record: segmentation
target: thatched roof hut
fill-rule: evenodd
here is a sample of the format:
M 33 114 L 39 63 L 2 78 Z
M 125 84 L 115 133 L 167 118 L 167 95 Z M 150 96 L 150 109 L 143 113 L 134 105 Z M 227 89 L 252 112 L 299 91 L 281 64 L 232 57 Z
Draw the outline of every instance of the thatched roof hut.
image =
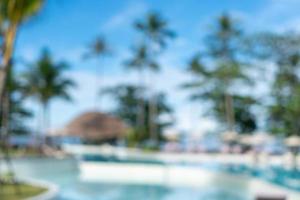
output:
M 66 135 L 75 136 L 80 138 L 86 141 L 96 142 L 105 141 L 110 141 L 118 139 L 124 137 L 127 129 L 127 126 L 119 119 L 110 115 L 99 112 L 86 112 L 77 117 L 68 124 L 65 129 Z

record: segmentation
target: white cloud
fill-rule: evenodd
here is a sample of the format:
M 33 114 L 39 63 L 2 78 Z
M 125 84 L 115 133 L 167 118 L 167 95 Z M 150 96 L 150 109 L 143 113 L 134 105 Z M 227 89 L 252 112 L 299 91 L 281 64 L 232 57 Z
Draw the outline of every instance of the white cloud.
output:
M 144 3 L 140 1 L 138 2 L 133 2 L 129 4 L 122 10 L 108 20 L 103 26 L 103 30 L 107 32 L 107 31 L 111 31 L 122 28 L 132 22 L 132 20 L 138 16 L 143 13 L 147 10 L 147 5 Z
M 259 29 L 268 30 L 272 29 L 272 30 L 281 32 L 284 31 L 296 30 L 299 29 L 298 26 L 290 26 L 295 24 L 293 23 L 298 21 L 300 21 L 299 13 L 300 1 L 296 0 L 268 0 L 257 12 L 252 14 L 253 15 L 248 15 L 248 20 L 250 25 L 251 22 L 254 27 Z
M 291 19 L 284 23 L 275 27 L 275 30 L 279 32 L 283 32 L 290 31 L 300 32 L 300 17 L 296 18 Z

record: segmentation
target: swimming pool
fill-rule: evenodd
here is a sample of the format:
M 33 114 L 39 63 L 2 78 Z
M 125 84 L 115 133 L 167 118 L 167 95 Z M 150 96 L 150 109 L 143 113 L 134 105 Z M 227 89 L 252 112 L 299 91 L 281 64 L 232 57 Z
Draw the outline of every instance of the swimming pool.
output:
M 251 198 L 246 196 L 247 190 L 247 183 L 237 186 L 238 185 L 214 184 L 210 183 L 207 185 L 200 188 L 168 187 L 149 185 L 135 185 L 103 183 L 96 183 L 86 182 L 80 179 L 79 173 L 77 166 L 76 160 L 71 159 L 61 160 L 38 158 L 32 158 L 30 159 L 19 159 L 14 161 L 18 174 L 23 177 L 29 177 L 53 182 L 60 186 L 60 192 L 58 200 L 139 200 L 143 199 L 156 200 L 183 200 L 187 199 L 192 200 L 250 200 Z
M 204 181 L 201 186 L 193 187 L 169 186 L 142 184 L 111 183 L 98 181 L 99 182 L 88 181 L 81 178 L 80 173 L 77 167 L 77 161 L 73 159 L 69 159 L 59 160 L 47 158 L 28 158 L 26 159 L 19 159 L 14 161 L 15 166 L 19 176 L 45 180 L 57 184 L 60 188 L 60 192 L 57 200 L 138 200 L 142 199 L 157 200 L 183 200 L 187 199 L 192 200 L 252 200 L 254 196 L 252 189 L 256 184 L 249 175 L 249 169 L 242 166 L 233 166 L 231 165 L 225 166 L 214 163 L 208 163 L 197 166 L 203 169 L 210 173 L 215 175 Z M 266 177 L 272 177 L 270 173 Z

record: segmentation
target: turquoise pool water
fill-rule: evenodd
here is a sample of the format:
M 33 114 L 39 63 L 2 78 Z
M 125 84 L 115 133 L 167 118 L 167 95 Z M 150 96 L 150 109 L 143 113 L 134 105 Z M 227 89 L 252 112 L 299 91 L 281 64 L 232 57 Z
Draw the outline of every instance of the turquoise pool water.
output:
M 199 188 L 167 187 L 144 185 L 130 185 L 118 184 L 96 183 L 85 182 L 80 180 L 79 171 L 78 172 L 76 161 L 72 159 L 62 160 L 35 158 L 23 159 L 15 160 L 14 163 L 16 170 L 18 171 L 18 175 L 25 177 L 30 177 L 53 182 L 60 186 L 60 193 L 57 200 L 188 200 L 250 200 L 249 196 L 247 196 L 247 184 L 236 186 L 232 186 L 224 184 L 215 183 Z

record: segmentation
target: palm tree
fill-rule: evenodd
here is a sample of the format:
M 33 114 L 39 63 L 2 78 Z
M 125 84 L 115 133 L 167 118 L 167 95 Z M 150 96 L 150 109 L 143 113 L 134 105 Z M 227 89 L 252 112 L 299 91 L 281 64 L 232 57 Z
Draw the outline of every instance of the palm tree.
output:
M 224 92 L 225 110 L 227 123 L 230 131 L 234 131 L 235 121 L 233 106 L 233 99 L 231 94 L 229 90 L 231 84 L 234 79 L 238 77 L 243 75 L 239 65 L 236 60 L 235 54 L 237 49 L 233 46 L 234 41 L 241 36 L 241 30 L 235 25 L 234 20 L 230 16 L 225 14 L 221 16 L 218 20 L 218 22 L 214 33 L 212 33 L 210 43 L 209 45 L 211 54 L 214 58 L 218 59 L 220 67 L 216 70 L 214 74 L 217 74 L 217 79 L 221 80 L 225 87 L 223 88 Z
M 5 88 L 5 85 L 10 66 L 11 59 L 14 51 L 15 38 L 16 38 L 19 28 L 22 24 L 24 22 L 37 13 L 41 8 L 44 1 L 42 0 L 0 0 L 0 27 L 2 35 L 1 54 L 2 56 L 0 66 L 0 103 L 2 100 Z
M 8 94 L 5 95 L 5 93 L 10 93 L 5 91 L 8 84 L 8 76 L 12 66 L 11 61 L 13 55 L 16 37 L 20 26 L 27 20 L 38 12 L 42 6 L 44 0 L 1 0 L 0 3 L 0 65 L 0 110 L 4 111 L 5 107 L 5 102 L 8 102 Z M 4 123 L 7 128 L 9 125 L 9 116 L 3 115 L 2 125 Z M 9 155 L 6 148 L 3 149 L 6 151 L 6 159 L 9 165 Z M 10 112 L 7 109 L 4 113 Z
M 140 108 L 139 102 L 145 101 L 143 111 L 146 115 L 145 120 L 143 124 L 150 125 L 145 123 L 150 120 L 147 119 L 149 111 L 149 98 L 142 98 L 141 100 L 140 91 L 144 89 L 138 86 L 130 85 L 120 85 L 112 87 L 106 89 L 105 93 L 112 97 L 116 103 L 116 107 L 113 112 L 113 114 L 122 119 L 129 125 L 132 127 L 138 127 L 137 121 L 137 117 L 136 113 L 138 113 Z M 165 94 L 161 93 L 157 95 L 157 114 L 151 123 L 155 123 L 158 128 L 158 138 L 160 141 L 163 140 L 162 132 L 164 128 L 169 126 L 173 124 L 172 115 L 172 109 L 169 105 L 165 98 Z M 129 132 L 128 142 L 141 145 L 142 143 L 147 141 L 150 137 L 149 133 L 149 126 L 146 126 L 144 132 L 138 132 L 134 129 Z M 169 116 L 171 120 L 158 120 L 162 115 Z
M 171 30 L 169 29 L 168 24 L 168 23 L 159 13 L 155 12 L 149 12 L 143 20 L 139 20 L 134 24 L 136 29 L 141 33 L 144 35 L 144 39 L 149 46 L 151 46 L 153 52 L 154 54 L 156 50 L 158 51 L 166 47 L 167 41 L 168 39 L 173 38 L 175 37 L 175 33 Z M 154 49 L 155 47 L 156 45 L 156 49 Z
M 157 61 L 157 57 L 162 51 L 166 46 L 167 40 L 175 36 L 174 32 L 170 30 L 168 26 L 168 22 L 163 18 L 156 12 L 149 12 L 144 19 L 137 21 L 134 25 L 137 31 L 139 31 L 142 35 L 142 42 L 139 47 L 135 49 L 133 58 L 126 64 L 130 68 L 136 68 L 142 76 L 143 70 L 157 71 L 161 68 Z M 156 128 L 154 123 L 152 123 L 152 118 L 156 118 L 155 117 L 157 111 L 156 106 L 156 99 L 154 94 L 153 100 L 148 102 L 150 102 L 149 108 L 150 106 L 149 118 L 148 116 L 149 122 L 151 135 L 151 139 L 156 142 Z M 143 121 L 142 113 L 140 115 L 141 121 Z
M 11 68 L 7 78 L 7 84 L 6 89 L 4 95 L 4 105 L 0 111 L 2 117 L 2 121 L 0 121 L 0 125 L 3 129 L 3 137 L 8 137 L 10 132 L 10 134 L 24 134 L 28 133 L 28 128 L 24 125 L 23 120 L 32 116 L 32 113 L 27 109 L 22 104 L 25 97 L 26 88 L 22 85 L 22 83 L 19 78 L 16 74 Z
M 145 118 L 145 114 L 144 110 L 145 104 L 144 98 L 145 81 L 144 72 L 145 68 L 149 68 L 152 70 L 158 70 L 158 63 L 155 62 L 149 54 L 148 48 L 145 44 L 141 44 L 141 45 L 134 48 L 133 49 L 133 54 L 132 58 L 131 58 L 125 62 L 126 67 L 131 70 L 135 70 L 138 72 L 139 82 L 137 87 L 141 87 L 144 88 L 144 89 L 139 91 L 140 93 L 139 102 L 139 108 L 137 114 L 137 120 L 136 125 L 137 125 L 136 129 L 143 134 L 146 130 Z
M 43 4 L 43 0 L 1 0 L 0 3 L 0 53 L 1 57 L 0 68 L 0 104 L 1 108 L 0 109 L 5 110 L 4 102 L 8 102 L 5 96 L 6 85 L 8 85 L 8 75 L 12 67 L 11 62 L 12 56 L 14 51 L 15 41 L 19 28 L 22 24 L 24 22 L 34 15 L 39 11 Z M 1 123 L 9 124 L 9 119 L 5 117 Z
M 184 86 L 188 88 L 195 88 L 202 91 L 197 91 L 197 94 L 192 97 L 195 98 L 210 99 L 214 104 L 214 110 L 219 111 L 223 110 L 225 116 L 221 115 L 221 121 L 226 121 L 229 131 L 234 131 L 235 127 L 235 117 L 233 96 L 233 86 L 235 86 L 237 82 L 242 82 L 249 83 L 250 81 L 246 75 L 244 69 L 245 64 L 239 60 L 240 50 L 240 46 L 242 42 L 242 32 L 232 18 L 229 15 L 225 14 L 220 16 L 212 32 L 208 36 L 205 41 L 207 46 L 206 51 L 203 53 L 198 54 L 192 58 L 189 64 L 189 70 L 199 78 L 195 81 Z M 224 98 L 224 105 L 220 104 L 219 98 Z M 223 114 L 220 112 L 216 112 L 217 115 Z
M 43 131 L 47 131 L 46 130 L 50 124 L 50 114 L 49 112 L 51 99 L 52 100 L 56 98 L 60 98 L 68 101 L 72 100 L 68 92 L 69 89 L 75 86 L 75 83 L 71 80 L 67 78 L 63 75 L 63 72 L 68 69 L 68 65 L 64 62 L 54 63 L 54 62 L 49 51 L 45 49 L 42 53 L 40 57 L 30 70 L 27 71 L 24 75 L 25 83 L 28 87 L 27 91 L 27 96 L 32 96 L 42 105 L 43 117 L 43 124 L 42 122 Z
M 89 45 L 88 50 L 83 56 L 84 59 L 99 59 L 99 61 L 111 53 L 111 50 L 106 40 L 103 36 L 99 36 Z M 100 67 L 96 68 L 96 73 L 99 77 L 100 75 Z M 98 99 L 96 94 L 95 104 L 95 108 L 97 105 L 97 101 Z M 97 84 L 99 81 L 98 77 L 95 81 Z
M 270 92 L 268 98 L 272 99 L 271 103 L 265 105 L 267 106 L 269 115 L 268 127 L 271 132 L 275 134 L 283 134 L 287 136 L 299 135 L 300 131 L 299 116 L 300 118 L 300 108 L 299 104 L 300 96 L 300 79 L 299 75 L 300 65 L 300 55 L 299 51 L 300 45 L 300 37 L 298 33 L 263 33 L 256 35 L 251 46 L 255 46 L 259 50 L 256 55 L 273 63 L 274 78 L 271 84 Z
M 28 133 L 28 128 L 24 125 L 23 120 L 32 116 L 30 111 L 24 108 L 22 103 L 24 98 L 24 89 L 20 81 L 16 77 L 11 67 L 9 72 L 7 76 L 6 88 L 3 97 L 2 107 L 0 107 L 0 112 L 1 116 L 0 123 L 1 132 L 0 137 L 0 146 L 1 150 L 4 154 L 4 158 L 9 170 L 9 173 L 11 173 L 13 181 L 17 183 L 14 179 L 15 177 L 15 171 L 12 164 L 9 152 L 9 136 L 12 134 L 24 134 Z M 16 192 L 20 192 L 18 187 L 16 187 Z

